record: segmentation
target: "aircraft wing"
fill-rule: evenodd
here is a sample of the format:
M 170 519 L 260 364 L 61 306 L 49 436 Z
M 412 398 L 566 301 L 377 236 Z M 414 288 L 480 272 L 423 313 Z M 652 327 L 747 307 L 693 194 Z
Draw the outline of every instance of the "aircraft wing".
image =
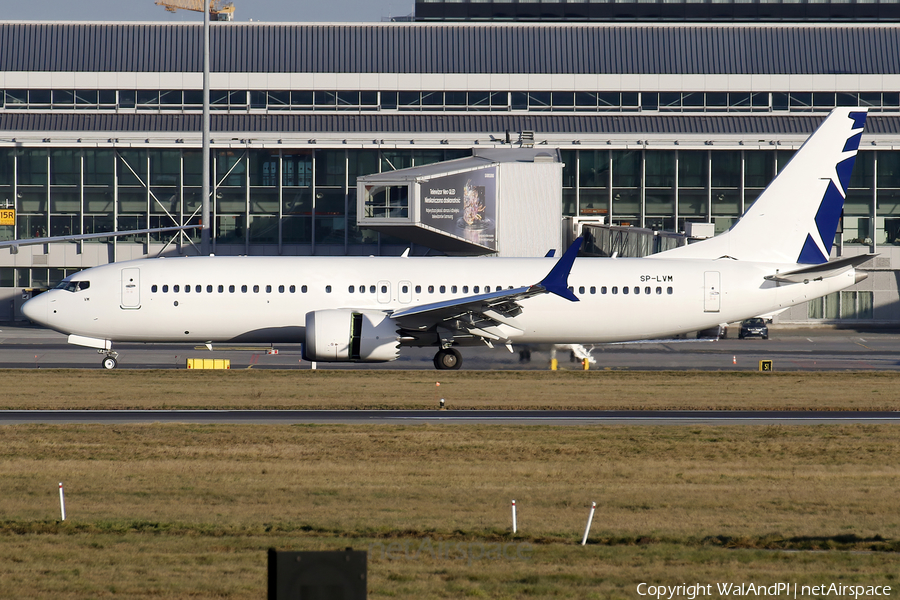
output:
M 453 337 L 459 335 L 476 336 L 488 341 L 501 341 L 507 344 L 509 338 L 518 335 L 522 331 L 513 319 L 522 312 L 521 300 L 545 293 L 552 293 L 572 301 L 579 300 L 568 288 L 568 276 L 582 242 L 582 238 L 578 238 L 558 261 L 544 279 L 533 285 L 404 308 L 395 311 L 390 315 L 403 329 L 428 330 L 434 327 L 445 330 L 441 336 Z
M 13 247 L 61 242 L 78 241 L 92 239 L 96 239 L 129 235 L 139 235 L 162 232 L 184 230 L 202 227 L 198 224 L 192 225 L 122 231 L 72 235 L 22 239 L 18 240 L 10 240 L 0 241 L 0 248 Z

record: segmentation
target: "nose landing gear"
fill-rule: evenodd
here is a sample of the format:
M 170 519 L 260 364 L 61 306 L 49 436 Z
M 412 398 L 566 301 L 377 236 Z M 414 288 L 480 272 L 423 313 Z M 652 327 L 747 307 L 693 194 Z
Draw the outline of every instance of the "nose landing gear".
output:
M 106 356 L 102 360 L 101 364 L 104 369 L 111 370 L 115 369 L 117 365 L 117 361 L 118 353 L 110 350 L 99 350 L 99 354 L 105 354 Z

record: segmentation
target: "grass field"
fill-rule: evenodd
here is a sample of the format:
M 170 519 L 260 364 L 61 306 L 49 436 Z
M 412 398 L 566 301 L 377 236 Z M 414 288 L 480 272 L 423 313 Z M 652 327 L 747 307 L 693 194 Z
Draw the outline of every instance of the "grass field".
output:
M 637 583 L 671 584 L 716 582 L 891 585 L 897 597 L 900 532 L 897 491 L 900 486 L 900 431 L 893 426 L 633 427 L 272 425 L 22 425 L 0 427 L 0 598 L 262 598 L 266 591 L 265 549 L 368 549 L 370 598 L 638 598 Z M 588 546 L 578 546 L 591 501 L 599 503 Z M 57 482 L 66 483 L 68 520 L 59 523 Z M 519 534 L 510 533 L 510 499 L 519 505 Z
M 900 373 L 884 372 L 831 373 L 813 372 L 769 373 L 747 372 L 628 372 L 614 371 L 506 372 L 328 371 L 264 371 L 256 370 L 210 371 L 165 370 L 155 371 L 45 370 L 2 370 L 8 383 L 0 399 L 0 409 L 144 409 L 177 408 L 278 409 L 293 408 L 326 409 L 403 408 L 416 409 L 435 408 L 440 397 L 446 398 L 449 409 L 522 409 L 526 408 L 619 409 L 705 409 L 896 410 L 899 405 Z
M 817 584 L 836 581 L 900 587 L 897 577 L 900 525 L 895 493 L 900 483 L 900 432 L 891 426 L 710 427 L 366 426 L 37 425 L 0 427 L 0 598 L 260 598 L 266 593 L 265 549 L 369 549 L 369 597 L 430 598 L 637 598 L 636 583 L 733 582 Z M 443 396 L 451 409 L 508 408 L 799 409 L 894 410 L 900 376 L 892 373 L 514 372 L 453 373 L 325 371 L 143 371 L 9 370 L 0 408 L 433 408 Z M 591 500 L 599 503 L 588 546 L 578 546 Z M 57 482 L 66 483 L 68 519 L 59 523 Z M 510 534 L 510 499 L 519 505 L 519 533 Z

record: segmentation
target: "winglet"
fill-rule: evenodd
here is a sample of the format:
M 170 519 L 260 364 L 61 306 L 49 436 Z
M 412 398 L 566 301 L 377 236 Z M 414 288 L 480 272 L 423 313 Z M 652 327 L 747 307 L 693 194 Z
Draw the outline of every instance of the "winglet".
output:
M 568 277 L 583 241 L 583 237 L 578 237 L 566 251 L 543 280 L 537 285 L 544 288 L 547 291 L 574 302 L 579 300 L 575 295 L 568 287 Z

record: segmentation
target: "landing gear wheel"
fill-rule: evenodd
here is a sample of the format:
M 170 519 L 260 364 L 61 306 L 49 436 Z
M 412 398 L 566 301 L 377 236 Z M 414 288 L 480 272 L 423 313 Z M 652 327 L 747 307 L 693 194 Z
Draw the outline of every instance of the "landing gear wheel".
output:
M 456 370 L 460 369 L 462 362 L 461 354 L 456 350 L 452 348 L 448 348 L 438 351 L 434 358 L 434 364 L 436 369 L 441 370 Z
M 102 367 L 108 370 L 112 370 L 116 368 L 117 364 L 117 360 L 110 356 L 108 356 L 103 359 L 102 363 Z

